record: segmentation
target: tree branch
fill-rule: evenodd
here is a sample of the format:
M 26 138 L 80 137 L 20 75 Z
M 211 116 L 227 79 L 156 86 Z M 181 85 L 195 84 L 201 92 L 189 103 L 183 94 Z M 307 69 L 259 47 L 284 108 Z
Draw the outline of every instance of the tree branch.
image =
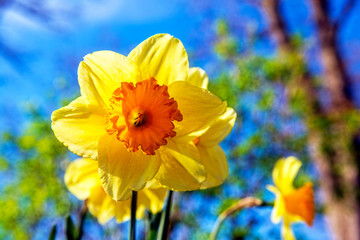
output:
M 341 112 L 350 108 L 352 99 L 353 97 L 351 91 L 351 83 L 346 71 L 344 64 L 339 52 L 336 39 L 336 36 L 333 30 L 333 26 L 331 22 L 327 11 L 328 7 L 328 2 L 325 0 L 312 0 L 314 18 L 317 28 L 317 33 L 320 44 L 320 48 L 321 58 L 324 69 L 324 76 L 326 80 L 324 84 L 331 96 L 330 108 L 335 112 Z
M 346 116 L 354 110 L 351 92 L 351 84 L 336 43 L 336 34 L 330 21 L 328 13 L 328 0 L 312 0 L 314 13 L 314 17 L 317 28 L 317 37 L 320 43 L 321 60 L 324 68 L 322 83 L 327 90 L 331 99 L 328 105 L 319 106 L 320 99 L 313 84 L 313 77 L 306 67 L 304 74 L 300 76 L 296 86 L 289 84 L 285 87 L 291 91 L 297 88 L 305 94 L 303 100 L 308 108 L 304 116 L 304 120 L 307 126 L 310 155 L 320 171 L 320 182 L 325 194 L 326 210 L 336 239 L 360 240 L 359 225 L 359 204 L 354 193 L 358 188 L 358 178 L 359 168 L 356 164 L 356 151 L 360 157 L 360 143 L 352 140 L 356 133 L 349 130 Z M 264 8 L 268 12 L 271 31 L 278 41 L 280 51 L 289 54 L 297 54 L 289 40 L 283 41 L 289 38 L 279 10 L 279 0 L 264 0 Z
M 290 51 L 291 49 L 290 39 L 287 33 L 285 24 L 282 18 L 278 17 L 281 15 L 279 1 L 277 0 L 266 0 L 263 2 L 263 6 L 266 11 L 268 15 L 269 23 L 269 27 L 278 44 L 280 49 L 283 51 Z
M 359 1 L 355 0 L 348 0 L 344 5 L 339 15 L 339 16 L 333 24 L 333 29 L 335 33 L 335 35 L 344 24 L 347 20 L 350 15 L 351 12 L 355 6 L 355 4 Z
M 279 0 L 263 0 L 263 6 L 268 15 L 270 32 L 274 36 L 277 41 L 280 52 L 287 54 L 293 53 L 295 50 L 291 43 L 289 34 L 288 34 L 284 20 L 281 16 Z M 317 96 L 318 94 L 313 84 L 312 79 L 313 77 L 309 71 L 306 68 L 303 75 L 299 77 L 298 85 L 302 87 L 307 95 L 307 100 L 311 109 L 313 109 L 313 114 L 322 114 L 322 110 L 319 102 Z

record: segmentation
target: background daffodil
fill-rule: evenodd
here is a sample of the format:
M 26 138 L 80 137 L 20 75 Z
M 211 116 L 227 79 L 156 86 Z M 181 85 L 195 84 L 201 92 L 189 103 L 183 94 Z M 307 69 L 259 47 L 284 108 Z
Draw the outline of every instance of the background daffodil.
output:
M 99 171 L 102 184 L 106 192 L 115 200 L 125 200 L 129 198 L 132 190 L 138 191 L 142 189 L 148 181 L 154 178 L 163 186 L 173 190 L 183 191 L 199 189 L 206 178 L 206 172 L 200 158 L 200 152 L 192 141 L 205 133 L 210 127 L 227 110 L 227 104 L 207 90 L 194 85 L 188 82 L 188 60 L 186 52 L 182 44 L 178 39 L 166 34 L 159 34 L 151 37 L 132 50 L 127 57 L 110 51 L 102 51 L 87 55 L 80 64 L 78 74 L 81 96 L 68 105 L 52 113 L 52 127 L 56 137 L 72 151 L 81 156 L 99 160 Z
M 311 181 L 298 189 L 294 189 L 293 182 L 302 163 L 294 157 L 289 157 L 277 161 L 273 170 L 272 175 L 275 186 L 267 186 L 267 189 L 276 195 L 274 206 L 271 217 L 272 223 L 278 223 L 283 218 L 282 233 L 283 240 L 293 240 L 295 237 L 291 229 L 291 224 L 295 222 L 302 221 L 306 222 L 310 227 L 314 219 L 315 212 L 314 197 Z
M 130 200 L 120 201 L 115 201 L 109 196 L 105 192 L 101 184 L 98 172 L 98 162 L 88 158 L 83 158 L 73 161 L 68 167 L 65 174 L 65 183 L 70 192 L 76 196 L 79 200 L 87 200 L 87 205 L 90 213 L 96 217 L 101 224 L 104 224 L 112 218 L 115 217 L 118 222 L 122 222 L 128 220 L 130 217 Z M 144 189 L 138 192 L 138 205 L 136 214 L 137 218 L 142 218 L 146 209 L 150 210 L 153 214 L 161 211 L 164 203 L 166 193 L 166 189 L 160 187 L 160 185 L 153 181 L 148 183 Z

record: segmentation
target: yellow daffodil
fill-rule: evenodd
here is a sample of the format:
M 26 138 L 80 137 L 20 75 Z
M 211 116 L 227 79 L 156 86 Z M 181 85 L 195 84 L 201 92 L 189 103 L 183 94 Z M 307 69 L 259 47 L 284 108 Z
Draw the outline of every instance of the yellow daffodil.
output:
M 65 174 L 65 183 L 71 193 L 81 200 L 87 200 L 87 205 L 90 213 L 96 217 L 101 224 L 104 224 L 112 218 L 115 217 L 118 222 L 122 222 L 128 220 L 130 217 L 130 200 L 120 201 L 114 201 L 111 197 L 107 195 L 102 187 L 98 171 L 98 162 L 88 158 L 82 158 L 74 161 L 68 167 Z M 160 187 L 160 185 L 153 181 L 148 183 L 144 189 L 138 192 L 138 197 L 137 210 L 136 214 L 137 218 L 142 218 L 146 209 L 150 210 L 153 213 L 161 212 L 166 194 L 166 189 Z
M 274 207 L 272 212 L 271 219 L 273 223 L 279 223 L 283 218 L 282 233 L 282 238 L 286 240 L 294 240 L 295 237 L 291 229 L 291 224 L 295 222 L 304 221 L 310 226 L 311 226 L 314 219 L 315 211 L 314 200 L 314 196 L 311 182 L 309 182 L 300 188 L 294 189 L 293 182 L 302 163 L 294 157 L 289 157 L 287 158 L 278 160 L 276 163 L 272 173 L 273 179 L 275 186 L 267 186 L 268 190 L 272 192 L 276 195 L 276 199 L 274 203 Z
M 231 108 L 227 108 L 225 112 L 216 119 L 206 132 L 204 132 L 201 136 L 194 139 L 193 141 L 197 148 L 200 154 L 201 161 L 205 168 L 207 175 L 206 180 L 201 184 L 201 189 L 211 188 L 219 185 L 223 183 L 227 176 L 228 172 L 228 166 L 225 153 L 219 144 L 230 132 L 234 125 L 236 117 L 236 112 Z M 190 68 L 189 73 L 189 82 L 194 85 L 202 88 L 207 89 L 208 82 L 208 78 L 206 72 L 199 68 Z
M 73 152 L 83 157 L 89 157 L 98 161 L 100 178 L 105 191 L 115 200 L 125 200 L 129 198 L 132 190 L 138 191 L 142 189 L 148 181 L 154 178 L 163 186 L 173 190 L 182 191 L 199 189 L 207 176 L 199 151 L 193 140 L 203 135 L 226 111 L 227 104 L 205 89 L 189 82 L 189 73 L 187 53 L 179 40 L 167 34 L 159 34 L 151 37 L 140 44 L 126 57 L 117 53 L 109 51 L 99 51 L 85 56 L 84 61 L 80 63 L 78 74 L 81 96 L 68 105 L 53 112 L 52 117 L 52 128 L 57 138 Z

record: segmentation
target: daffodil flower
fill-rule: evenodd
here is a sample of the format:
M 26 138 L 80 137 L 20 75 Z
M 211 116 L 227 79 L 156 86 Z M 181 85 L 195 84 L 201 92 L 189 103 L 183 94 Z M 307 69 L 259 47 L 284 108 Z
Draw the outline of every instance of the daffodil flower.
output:
M 155 178 L 162 186 L 173 190 L 182 191 L 199 189 L 207 176 L 199 151 L 193 140 L 201 136 L 226 112 L 227 104 L 204 88 L 189 83 L 189 71 L 187 54 L 182 44 L 178 39 L 166 34 L 159 34 L 151 37 L 140 44 L 126 56 L 110 51 L 99 51 L 85 56 L 84 61 L 80 63 L 78 74 L 81 96 L 68 105 L 53 112 L 52 117 L 52 128 L 57 138 L 72 151 L 78 155 L 98 160 L 100 177 L 104 190 L 115 200 L 125 200 L 129 198 L 132 190 L 137 191 L 141 190 L 149 180 Z
M 116 218 L 117 222 L 122 222 L 128 220 L 130 217 L 130 200 L 120 201 L 115 201 L 109 196 L 105 192 L 101 184 L 99 175 L 98 174 L 98 162 L 88 158 L 81 158 L 72 162 L 68 167 L 65 174 L 65 183 L 70 192 L 76 196 L 79 200 L 87 200 L 87 205 L 90 213 L 98 219 L 99 223 L 104 224 L 114 217 Z M 146 187 L 142 190 L 138 192 L 138 200 L 136 216 L 138 218 L 142 218 L 146 209 L 150 210 L 153 214 L 162 211 L 166 193 L 166 189 L 160 187 L 160 185 L 154 181 L 147 183 Z
M 289 157 L 285 159 L 281 159 L 277 161 L 273 170 L 272 175 L 275 186 L 267 186 L 267 189 L 276 195 L 276 199 L 274 203 L 274 207 L 272 212 L 271 219 L 273 223 L 279 223 L 283 218 L 282 233 L 282 238 L 286 240 L 294 240 L 295 237 L 291 229 L 291 223 L 302 221 L 305 222 L 311 227 L 315 215 L 314 196 L 311 182 L 306 183 L 302 187 L 295 189 L 293 185 L 293 182 L 302 163 L 294 157 Z
M 207 176 L 206 180 L 201 184 L 201 189 L 205 189 L 217 186 L 223 183 L 228 174 L 228 165 L 225 153 L 219 144 L 231 131 L 234 125 L 236 117 L 236 112 L 231 108 L 227 108 L 225 112 L 216 119 L 206 132 L 204 132 L 201 136 L 194 139 L 193 141 L 199 152 L 201 161 L 205 168 Z M 189 82 L 194 85 L 202 88 L 207 89 L 208 83 L 208 78 L 206 72 L 199 68 L 190 68 L 189 73 Z

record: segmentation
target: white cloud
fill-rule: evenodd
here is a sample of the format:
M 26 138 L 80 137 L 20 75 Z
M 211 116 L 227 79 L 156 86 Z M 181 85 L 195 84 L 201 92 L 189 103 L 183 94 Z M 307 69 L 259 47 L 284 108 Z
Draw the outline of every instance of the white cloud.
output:
M 75 25 L 73 24 L 92 23 L 102 23 L 110 21 L 129 23 L 139 23 L 147 21 L 154 21 L 166 18 L 174 14 L 181 0 L 172 0 L 170 1 L 156 0 L 82 0 L 78 1 L 60 0 L 43 1 L 42 9 L 45 9 L 51 16 L 52 21 L 64 27 L 70 27 Z M 40 21 L 33 17 L 25 14 L 15 7 L 7 9 L 4 13 L 2 24 L 3 26 L 12 28 L 13 27 L 20 31 L 23 29 L 35 31 L 48 31 L 47 27 Z
M 47 29 L 38 21 L 27 16 L 23 14 L 17 10 L 12 8 L 11 8 L 4 12 L 4 13 L 2 21 L 2 24 L 4 28 L 8 28 L 13 29 L 13 26 L 17 30 L 21 30 L 21 29 L 25 30 L 44 31 Z

